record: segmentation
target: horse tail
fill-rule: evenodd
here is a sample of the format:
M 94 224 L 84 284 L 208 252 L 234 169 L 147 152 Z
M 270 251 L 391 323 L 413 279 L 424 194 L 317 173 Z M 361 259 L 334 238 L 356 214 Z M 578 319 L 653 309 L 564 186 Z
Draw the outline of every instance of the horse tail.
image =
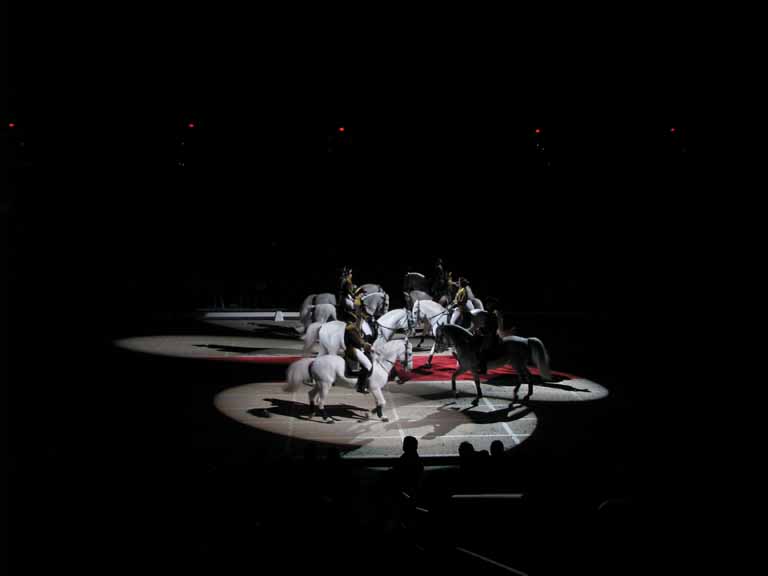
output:
M 384 292 L 383 291 L 384 297 L 384 305 L 383 309 L 382 314 L 387 313 L 389 310 L 389 297 L 388 293 Z
M 286 375 L 286 383 L 282 389 L 286 392 L 291 392 L 295 391 L 301 387 L 303 383 L 311 379 L 309 371 L 309 366 L 314 360 L 314 358 L 304 358 L 294 362 L 288 367 Z
M 313 345 L 317 342 L 319 335 L 319 331 L 323 324 L 319 322 L 316 322 L 309 325 L 303 337 L 304 343 L 304 347 L 303 352 L 304 356 L 309 354 Z
M 544 381 L 552 381 L 552 375 L 549 366 L 549 359 L 548 354 L 541 340 L 531 337 L 533 338 L 528 338 L 529 345 L 531 350 L 534 363 L 539 370 Z
M 315 305 L 307 305 L 301 309 L 300 316 L 300 320 L 303 324 L 309 319 L 310 319 L 315 309 Z
M 309 294 L 303 301 L 300 308 L 302 311 L 309 306 L 313 304 L 313 301 L 316 295 L 314 294 Z

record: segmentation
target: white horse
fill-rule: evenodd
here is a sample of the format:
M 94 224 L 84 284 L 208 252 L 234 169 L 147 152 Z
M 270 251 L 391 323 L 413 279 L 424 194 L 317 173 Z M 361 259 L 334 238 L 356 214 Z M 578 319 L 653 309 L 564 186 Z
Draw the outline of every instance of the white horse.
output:
M 423 331 L 421 340 L 417 346 L 422 344 L 426 335 L 430 335 L 436 338 L 436 332 L 438 327 L 447 323 L 449 311 L 437 302 L 426 300 L 419 300 L 414 303 L 413 308 L 413 316 L 416 322 L 422 324 Z M 438 340 L 434 340 L 425 368 L 430 368 Z
M 369 310 L 369 314 L 373 314 L 377 310 L 379 315 L 387 312 L 389 305 L 389 297 L 381 285 L 372 283 L 365 283 L 356 288 L 356 293 L 359 292 L 364 305 Z M 341 304 L 344 309 L 350 312 L 354 312 L 355 305 L 353 298 L 348 296 L 343 300 Z M 378 294 L 380 295 L 369 301 L 368 297 Z
M 303 301 L 299 310 L 300 314 L 300 318 L 307 314 L 307 310 L 310 306 L 322 304 L 330 304 L 335 307 L 337 305 L 336 296 L 331 293 L 321 293 L 319 294 L 309 294 Z
M 377 319 L 377 329 L 378 335 L 377 340 L 389 341 L 396 332 L 405 332 L 406 336 L 410 335 L 415 327 L 415 323 L 413 315 L 411 311 L 407 309 L 402 308 L 391 310 Z
M 376 292 L 367 294 L 361 298 L 361 301 L 366 313 L 374 318 L 378 318 L 389 311 L 389 296 L 384 292 Z
M 533 384 L 528 365 L 531 361 L 537 366 L 544 381 L 552 381 L 552 376 L 549 366 L 549 357 L 543 344 L 538 338 L 524 338 L 517 336 L 507 336 L 501 339 L 497 338 L 493 346 L 483 352 L 486 368 L 494 368 L 509 364 L 513 366 L 519 375 L 514 394 L 516 400 L 523 379 L 528 385 L 527 400 L 533 394 Z M 457 397 L 456 376 L 470 370 L 474 377 L 477 393 L 475 404 L 482 396 L 479 376 L 482 364 L 481 351 L 482 339 L 460 326 L 445 323 L 437 329 L 437 340 L 444 340 L 454 348 L 458 363 L 457 369 L 452 375 L 452 390 Z
M 293 392 L 300 388 L 302 384 L 312 384 L 313 388 L 309 391 L 310 419 L 314 417 L 316 409 L 320 409 L 320 414 L 327 423 L 334 423 L 333 419 L 328 416 L 325 410 L 325 403 L 331 387 L 335 382 L 341 382 L 349 386 L 356 386 L 356 381 L 345 377 L 345 360 L 338 355 L 323 355 L 316 358 L 303 358 L 291 364 L 287 371 L 285 391 Z M 389 375 L 398 359 L 411 369 L 412 365 L 412 349 L 409 340 L 395 340 L 390 342 L 383 342 L 373 347 L 372 371 L 368 378 L 369 391 L 373 394 L 377 406 L 370 410 L 384 421 L 389 421 L 383 417 L 383 408 L 386 403 L 382 390 L 389 380 Z
M 320 355 L 328 354 L 335 355 L 345 350 L 344 341 L 344 334 L 346 323 L 342 321 L 333 321 L 326 323 L 316 322 L 309 325 L 303 337 L 304 343 L 303 354 L 306 356 L 310 354 L 312 347 L 315 343 L 319 343 L 320 347 Z
M 362 291 L 363 295 L 368 295 L 376 293 L 382 293 L 386 294 L 385 290 L 381 285 L 373 283 L 367 283 L 359 286 L 356 290 Z
M 433 300 L 433 297 L 427 292 L 419 290 L 413 290 L 408 292 L 403 292 L 406 306 L 407 308 L 412 309 L 415 302 L 419 300 Z
M 300 320 L 303 325 L 303 331 L 305 333 L 310 324 L 317 322 L 321 323 L 337 320 L 336 309 L 334 305 L 327 303 L 321 303 L 323 304 L 310 305 L 302 308 L 300 315 Z
M 346 323 L 342 321 L 330 321 L 332 322 L 322 323 L 318 322 L 310 324 L 305 333 L 302 337 L 304 341 L 303 355 L 307 356 L 311 353 L 312 347 L 315 343 L 319 343 L 320 349 L 319 354 L 336 354 L 345 352 L 344 337 Z M 362 330 L 365 337 L 372 336 L 373 332 L 369 324 L 364 319 L 362 322 Z

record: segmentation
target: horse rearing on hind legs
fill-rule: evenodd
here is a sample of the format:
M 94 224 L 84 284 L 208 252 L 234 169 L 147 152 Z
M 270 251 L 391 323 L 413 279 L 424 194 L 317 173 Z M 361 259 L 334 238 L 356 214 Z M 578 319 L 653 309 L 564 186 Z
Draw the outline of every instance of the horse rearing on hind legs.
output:
M 524 400 L 529 399 L 533 393 L 532 376 L 527 365 L 532 362 L 539 370 L 543 381 L 552 381 L 548 355 L 543 343 L 538 338 L 524 338 L 517 336 L 507 336 L 503 338 L 497 338 L 494 345 L 482 351 L 482 339 L 463 328 L 452 324 L 443 324 L 436 329 L 436 339 L 454 348 L 458 366 L 451 379 L 453 395 L 458 396 L 456 385 L 457 376 L 467 371 L 471 371 L 474 377 L 477 394 L 474 402 L 477 403 L 482 396 L 479 376 L 485 368 L 495 368 L 510 364 L 517 371 L 518 377 L 513 398 L 517 401 L 519 389 L 524 379 L 528 385 L 528 393 Z

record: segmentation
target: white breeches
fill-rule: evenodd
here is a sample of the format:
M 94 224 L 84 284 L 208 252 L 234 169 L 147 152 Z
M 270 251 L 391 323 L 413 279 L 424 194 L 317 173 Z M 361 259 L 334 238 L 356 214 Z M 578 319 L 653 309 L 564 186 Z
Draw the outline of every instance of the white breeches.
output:
M 368 358 L 361 350 L 357 348 L 353 348 L 353 352 L 360 365 L 370 372 L 372 365 Z

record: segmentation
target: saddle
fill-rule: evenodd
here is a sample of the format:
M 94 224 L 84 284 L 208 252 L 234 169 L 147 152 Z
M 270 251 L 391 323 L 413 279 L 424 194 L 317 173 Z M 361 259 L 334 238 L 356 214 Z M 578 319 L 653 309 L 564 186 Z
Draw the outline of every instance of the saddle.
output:
M 503 340 L 497 336 L 496 336 L 490 347 L 484 348 L 479 348 L 477 352 L 478 368 L 478 372 L 483 373 L 487 373 L 487 363 L 502 357 L 505 353 L 505 346 Z M 482 346 L 482 340 L 478 340 L 478 345 Z

